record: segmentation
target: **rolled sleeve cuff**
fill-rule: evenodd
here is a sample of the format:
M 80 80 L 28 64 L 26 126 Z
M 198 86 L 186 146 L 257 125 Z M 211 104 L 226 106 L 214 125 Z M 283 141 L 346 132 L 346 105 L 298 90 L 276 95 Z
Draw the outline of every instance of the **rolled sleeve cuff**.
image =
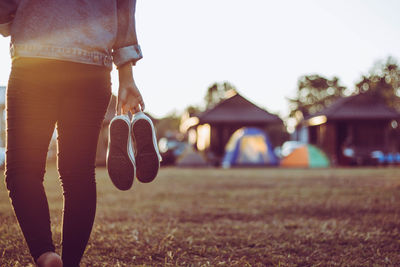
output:
M 0 24 L 0 34 L 5 37 L 10 36 L 11 27 L 12 23 L 12 21 L 6 23 Z
M 134 45 L 130 46 L 124 47 L 114 50 L 113 55 L 113 61 L 116 66 L 119 67 L 129 62 L 132 62 L 132 65 L 135 65 L 137 61 L 141 59 L 143 56 L 139 45 Z

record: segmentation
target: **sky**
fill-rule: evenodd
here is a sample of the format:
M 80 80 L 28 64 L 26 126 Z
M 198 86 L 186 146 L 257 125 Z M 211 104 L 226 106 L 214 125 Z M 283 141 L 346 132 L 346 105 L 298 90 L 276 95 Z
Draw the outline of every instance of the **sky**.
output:
M 400 0 L 284 0 L 280 1 L 262 0 L 169 0 L 137 0 L 136 23 L 138 37 L 144 56 L 134 68 L 134 76 L 146 104 L 146 111 L 159 118 L 174 112 L 181 113 L 188 105 L 202 105 L 208 87 L 214 83 L 227 81 L 234 85 L 241 95 L 268 111 L 280 115 L 283 119 L 288 113 L 288 97 L 293 97 L 296 91 L 298 78 L 303 75 L 318 74 L 328 78 L 339 77 L 341 84 L 351 89 L 363 74 L 367 74 L 375 62 L 391 56 L 400 61 L 400 17 L 398 13 L 400 9 Z M 10 38 L 0 38 L 0 85 L 7 85 L 10 63 L 8 50 Z M 118 86 L 117 72 L 112 72 L 113 92 L 117 94 Z

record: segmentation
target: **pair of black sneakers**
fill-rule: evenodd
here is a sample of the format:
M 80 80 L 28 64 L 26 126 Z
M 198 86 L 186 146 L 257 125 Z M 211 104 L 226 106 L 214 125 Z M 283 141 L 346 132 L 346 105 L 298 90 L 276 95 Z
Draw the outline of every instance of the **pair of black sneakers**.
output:
M 142 112 L 137 112 L 130 121 L 129 115 L 120 115 L 116 116 L 111 120 L 109 128 L 109 139 L 107 155 L 107 167 L 109 175 L 114 185 L 121 190 L 127 190 L 131 188 L 135 177 L 141 182 L 148 183 L 154 180 L 157 175 L 160 165 L 161 157 L 158 149 L 156 136 L 154 126 L 150 118 Z

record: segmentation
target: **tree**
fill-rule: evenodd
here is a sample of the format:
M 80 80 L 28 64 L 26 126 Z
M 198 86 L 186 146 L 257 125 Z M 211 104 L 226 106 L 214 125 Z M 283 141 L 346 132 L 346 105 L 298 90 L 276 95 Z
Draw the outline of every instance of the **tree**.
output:
M 345 94 L 346 87 L 340 85 L 339 78 L 334 77 L 330 80 L 326 78 L 316 74 L 312 75 L 306 75 L 299 78 L 298 82 L 297 95 L 295 98 L 289 99 L 290 117 L 295 117 L 296 113 L 301 112 L 301 115 L 304 117 L 317 112 L 321 110 L 326 107 L 332 103 L 338 98 L 344 96 Z
M 395 59 L 391 57 L 387 57 L 386 61 L 379 61 L 375 63 L 373 67 L 368 74 L 362 76 L 360 82 L 357 83 L 355 93 L 364 93 L 366 92 L 374 94 L 378 97 L 382 97 L 389 106 L 400 110 L 400 69 Z
M 179 128 L 181 116 L 175 111 L 174 111 L 157 121 L 155 125 L 157 132 L 157 136 L 158 138 L 165 137 L 171 137 L 176 136 L 179 132 Z
M 206 109 L 211 108 L 217 104 L 222 100 L 226 99 L 232 95 L 234 93 L 236 93 L 236 88 L 231 84 L 229 82 L 219 83 L 215 82 L 217 83 L 212 84 L 207 90 L 207 91 L 206 95 L 204 99 L 205 101 Z
M 198 106 L 191 105 L 187 107 L 186 107 L 184 112 L 188 113 L 189 116 L 192 117 L 190 116 L 195 116 L 199 114 L 202 111 L 200 107 Z

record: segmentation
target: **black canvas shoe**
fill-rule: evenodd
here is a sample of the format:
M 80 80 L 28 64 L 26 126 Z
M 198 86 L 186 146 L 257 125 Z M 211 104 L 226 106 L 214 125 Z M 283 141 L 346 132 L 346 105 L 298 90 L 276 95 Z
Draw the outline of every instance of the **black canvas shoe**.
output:
M 133 116 L 131 124 L 132 129 L 132 133 L 135 144 L 135 154 L 137 173 L 136 171 L 137 178 L 140 182 L 144 183 L 148 183 L 154 180 L 158 172 L 160 166 L 161 156 L 158 149 L 156 136 L 154 126 L 150 118 L 142 112 L 138 112 Z
M 135 160 L 133 151 L 130 121 L 128 116 L 124 115 L 114 116 L 110 123 L 109 130 L 109 139 L 107 155 L 107 169 L 110 177 L 114 185 L 121 190 L 126 190 L 130 189 L 133 183 L 135 175 Z

